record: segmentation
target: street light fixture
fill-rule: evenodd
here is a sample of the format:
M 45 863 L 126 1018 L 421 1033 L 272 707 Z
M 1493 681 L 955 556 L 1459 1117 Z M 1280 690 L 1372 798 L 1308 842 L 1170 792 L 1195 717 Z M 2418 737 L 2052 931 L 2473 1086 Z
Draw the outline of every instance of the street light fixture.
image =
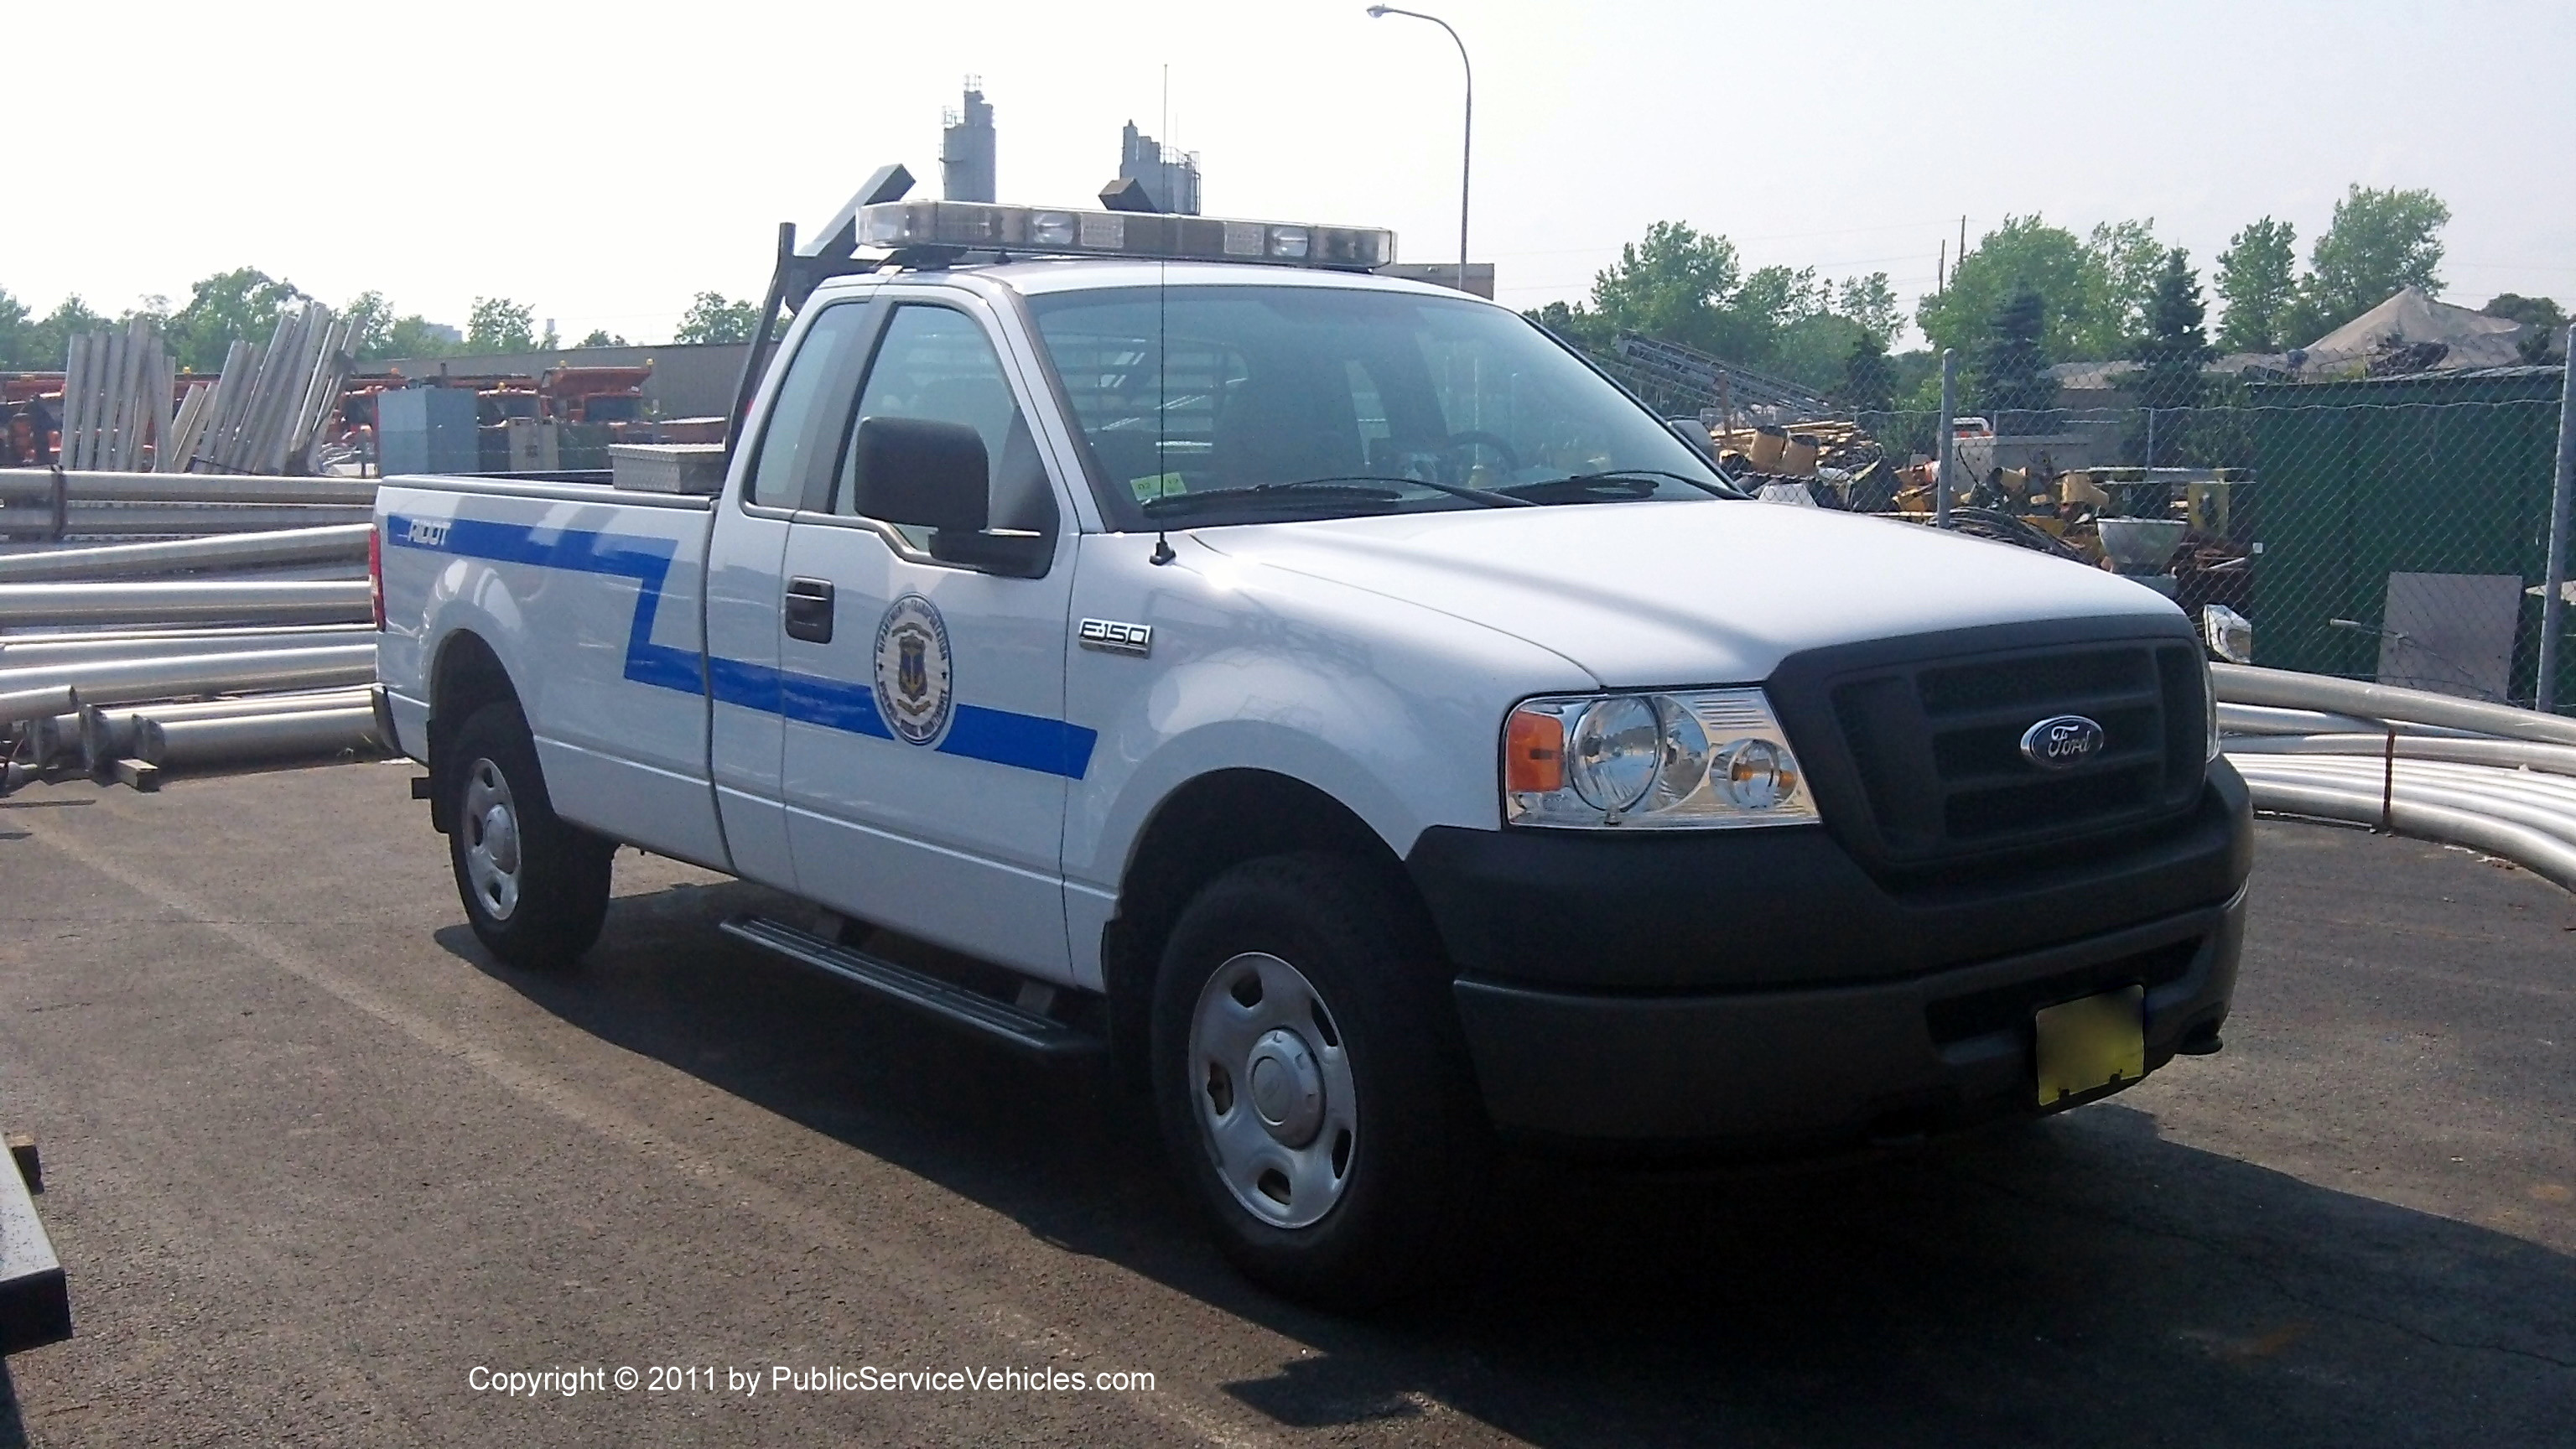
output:
M 1372 18 L 1381 18 L 1390 14 L 1423 20 L 1437 25 L 1446 32 L 1457 46 L 1465 75 L 1465 110 L 1462 131 L 1462 164 L 1460 242 L 1457 286 L 1463 292 L 1468 290 L 1468 225 L 1469 183 L 1471 171 L 1472 116 L 1473 112 L 1472 69 L 1463 41 L 1449 24 L 1435 16 L 1390 5 L 1375 4 L 1368 7 L 1366 13 Z

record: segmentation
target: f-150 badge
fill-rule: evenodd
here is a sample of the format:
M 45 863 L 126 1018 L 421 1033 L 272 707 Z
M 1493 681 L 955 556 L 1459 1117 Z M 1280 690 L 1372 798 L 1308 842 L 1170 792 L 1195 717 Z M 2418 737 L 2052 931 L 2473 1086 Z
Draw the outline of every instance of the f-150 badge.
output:
M 930 745 L 942 735 L 952 713 L 953 689 L 951 649 L 943 619 L 931 600 L 910 592 L 895 599 L 882 619 L 875 640 L 875 696 L 885 723 L 896 737 L 916 745 Z
M 1090 649 L 1139 655 L 1151 654 L 1152 625 L 1097 618 L 1085 618 L 1079 621 L 1077 636 L 1080 646 Z

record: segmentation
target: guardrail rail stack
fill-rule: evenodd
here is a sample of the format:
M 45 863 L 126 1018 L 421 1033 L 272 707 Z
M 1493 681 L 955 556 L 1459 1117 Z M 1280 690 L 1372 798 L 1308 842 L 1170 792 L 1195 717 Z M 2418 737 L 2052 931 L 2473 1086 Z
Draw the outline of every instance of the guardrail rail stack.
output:
M 386 735 L 375 702 L 372 603 L 366 569 L 374 479 L 7 468 L 0 471 L 0 554 L 0 726 L 8 747 L 0 794 L 34 780 L 84 775 L 151 790 L 164 769 L 208 768 L 379 753 Z

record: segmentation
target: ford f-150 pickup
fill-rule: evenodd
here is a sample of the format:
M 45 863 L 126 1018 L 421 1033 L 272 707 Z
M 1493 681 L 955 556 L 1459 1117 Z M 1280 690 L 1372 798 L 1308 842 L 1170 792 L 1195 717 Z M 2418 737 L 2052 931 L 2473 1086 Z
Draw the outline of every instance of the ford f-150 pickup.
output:
M 806 906 L 729 922 L 727 932 L 1005 1050 L 1105 1054 L 1152 1095 L 1174 1160 L 1234 1261 L 1283 1291 L 1345 1302 L 1396 1291 L 1439 1255 L 1497 1152 L 1831 1154 L 2084 1104 L 2218 1043 L 2236 971 L 2249 851 L 2247 793 L 2217 752 L 2203 650 L 2171 601 L 2109 573 L 1908 522 L 1748 501 L 1695 440 L 1522 316 L 1462 293 L 1376 276 L 1392 238 L 1360 229 L 900 199 L 880 183 L 780 271 L 793 322 L 753 373 L 716 492 L 648 491 L 594 475 L 389 478 L 379 492 L 380 670 L 402 749 L 420 761 L 471 927 L 499 958 L 532 969 L 576 959 L 600 932 L 621 842 L 769 886 Z

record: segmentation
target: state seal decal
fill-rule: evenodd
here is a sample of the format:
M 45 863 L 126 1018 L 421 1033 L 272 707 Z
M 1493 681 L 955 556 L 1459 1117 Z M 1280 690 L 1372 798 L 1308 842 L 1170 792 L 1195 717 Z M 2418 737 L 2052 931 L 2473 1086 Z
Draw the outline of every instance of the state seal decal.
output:
M 882 717 L 894 736 L 914 745 L 931 745 L 940 738 L 950 721 L 953 704 L 952 649 L 942 616 L 930 600 L 914 592 L 896 597 L 883 616 L 876 634 L 874 653 L 874 693 Z

